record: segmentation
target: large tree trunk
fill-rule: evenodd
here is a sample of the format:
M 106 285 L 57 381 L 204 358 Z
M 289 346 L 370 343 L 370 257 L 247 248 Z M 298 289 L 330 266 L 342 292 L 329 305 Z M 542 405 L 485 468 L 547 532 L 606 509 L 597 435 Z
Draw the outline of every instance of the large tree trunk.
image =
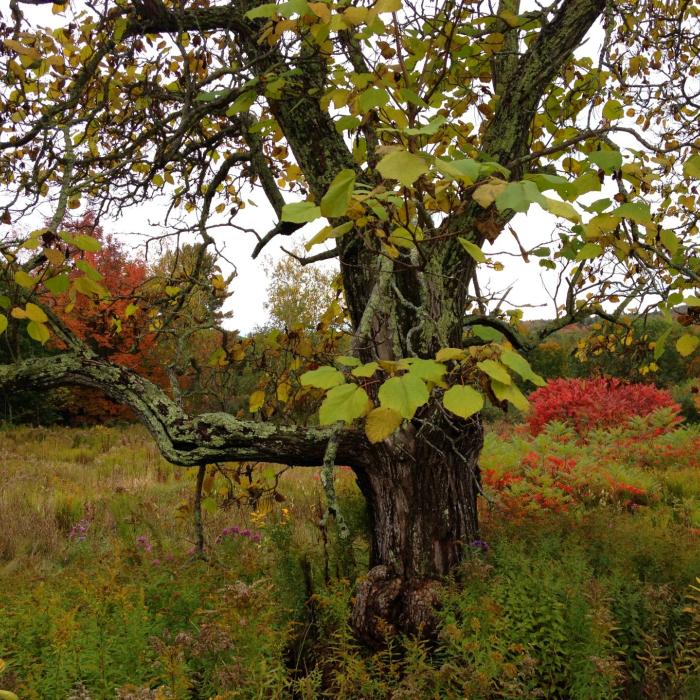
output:
M 372 524 L 370 570 L 366 579 L 359 584 L 352 617 L 353 626 L 366 643 L 379 644 L 397 631 L 431 635 L 435 627 L 436 581 L 450 571 L 462 558 L 468 545 L 479 537 L 476 504 L 479 487 L 478 457 L 483 443 L 483 431 L 480 419 L 476 417 L 459 425 L 446 421 L 436 410 L 417 432 L 412 426 L 378 448 L 376 463 L 358 471 L 358 483 L 367 500 Z

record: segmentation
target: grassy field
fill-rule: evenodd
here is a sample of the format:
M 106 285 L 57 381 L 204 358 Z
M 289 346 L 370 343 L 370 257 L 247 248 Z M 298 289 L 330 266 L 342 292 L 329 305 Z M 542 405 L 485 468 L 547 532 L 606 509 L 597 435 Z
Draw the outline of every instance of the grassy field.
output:
M 229 482 L 219 475 L 207 480 L 204 507 L 206 559 L 196 557 L 192 509 L 195 473 L 163 462 L 147 435 L 137 427 L 77 429 L 12 428 L 0 433 L 0 689 L 12 690 L 23 700 L 105 699 L 304 698 L 700 698 L 700 441 L 698 428 L 672 428 L 662 415 L 634 422 L 629 428 L 592 433 L 585 441 L 557 423 L 535 438 L 510 423 L 491 427 L 483 456 L 482 541 L 471 544 L 464 564 L 443 589 L 441 638 L 429 644 L 403 639 L 376 653 L 358 648 L 347 625 L 353 580 L 367 568 L 366 515 L 350 471 L 338 469 L 337 491 L 352 533 L 352 550 L 339 545 L 332 525 L 320 526 L 325 508 L 316 470 L 290 469 L 281 477 L 277 497 L 259 497 L 256 508 L 241 503 L 274 480 L 270 465 L 255 467 L 253 481 Z

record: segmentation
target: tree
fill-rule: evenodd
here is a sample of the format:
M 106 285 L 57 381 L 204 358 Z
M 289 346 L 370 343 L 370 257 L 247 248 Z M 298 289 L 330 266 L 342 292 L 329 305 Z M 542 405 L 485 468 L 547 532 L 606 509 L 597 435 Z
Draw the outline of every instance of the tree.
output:
M 321 318 L 336 296 L 333 287 L 333 282 L 336 275 L 326 270 L 302 265 L 300 259 L 303 255 L 303 250 L 297 249 L 290 254 L 271 265 L 268 275 L 270 281 L 267 290 L 268 301 L 264 305 L 270 315 L 273 327 L 282 328 L 293 328 L 297 327 L 313 329 L 321 322 Z
M 419 4 L 390 0 L 360 2 L 131 0 L 75 9 L 58 30 L 34 29 L 24 23 L 19 2 L 13 3 L 12 23 L 3 25 L 3 117 L 0 170 L 8 194 L 6 220 L 51 200 L 55 212 L 50 224 L 17 246 L 5 247 L 6 271 L 26 298 L 15 314 L 40 341 L 51 331 L 64 339 L 68 350 L 58 358 L 29 360 L 0 368 L 0 387 L 86 383 L 133 407 L 170 461 L 187 466 L 225 459 L 268 460 L 296 465 L 349 464 L 372 512 L 371 570 L 357 592 L 353 621 L 361 635 L 376 640 L 388 632 L 430 626 L 435 578 L 450 572 L 478 533 L 477 506 L 483 399 L 527 407 L 512 375 L 539 382 L 522 355 L 556 330 L 595 314 L 613 322 L 642 302 L 669 315 L 678 303 L 697 309 L 700 274 L 696 201 L 700 165 L 697 79 L 700 69 L 698 4 L 668 0 L 560 0 L 526 7 L 516 0 Z M 62 273 L 55 249 L 87 243 L 60 230 L 66 210 L 88 199 L 101 215 L 162 195 L 181 216 L 171 227 L 173 234 L 195 233 L 204 249 L 216 250 L 216 235 L 239 236 L 247 229 L 236 220 L 252 187 L 266 197 L 277 221 L 267 233 L 257 232 L 256 257 L 270 241 L 323 216 L 330 222 L 306 244 L 327 246 L 303 262 L 338 258 L 352 338 L 347 354 L 302 376 L 302 386 L 323 396 L 319 428 L 240 419 L 221 413 L 188 416 L 155 385 L 97 357 L 36 304 L 35 291 Z M 516 236 L 521 256 L 555 274 L 557 317 L 530 335 L 520 326 L 518 308 L 504 312 L 503 295 L 485 293 L 484 272 L 504 267 L 496 253 L 522 215 L 535 204 L 557 219 Z M 685 333 L 676 345 L 684 357 L 696 351 L 696 339 Z M 78 294 L 97 295 L 84 276 L 70 282 Z

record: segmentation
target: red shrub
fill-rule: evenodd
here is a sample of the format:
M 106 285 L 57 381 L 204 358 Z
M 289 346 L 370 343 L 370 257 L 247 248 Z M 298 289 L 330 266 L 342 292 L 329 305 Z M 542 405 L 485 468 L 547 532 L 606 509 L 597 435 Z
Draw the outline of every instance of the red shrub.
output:
M 573 426 L 580 436 L 592 429 L 617 427 L 633 416 L 643 416 L 662 408 L 670 408 L 675 412 L 680 412 L 680 406 L 674 402 L 669 391 L 659 389 L 652 385 L 625 383 L 615 378 L 600 377 L 589 379 L 556 379 L 530 394 L 531 410 L 528 423 L 531 433 L 537 436 L 550 421 L 563 421 Z

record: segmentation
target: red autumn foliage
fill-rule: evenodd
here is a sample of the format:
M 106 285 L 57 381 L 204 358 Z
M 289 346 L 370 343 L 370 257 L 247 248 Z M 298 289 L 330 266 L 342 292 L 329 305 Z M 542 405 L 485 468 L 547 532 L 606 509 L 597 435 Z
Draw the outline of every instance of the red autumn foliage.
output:
M 562 421 L 571 425 L 580 436 L 593 429 L 615 427 L 625 423 L 627 419 L 637 416 L 644 416 L 659 409 L 668 408 L 675 412 L 680 412 L 680 407 L 672 398 L 669 392 L 647 384 L 626 383 L 616 378 L 599 377 L 588 379 L 560 379 L 549 381 L 547 385 L 536 390 L 530 396 L 531 410 L 528 421 L 530 433 L 537 436 L 551 421 Z
M 82 252 L 78 255 L 103 277 L 99 282 L 110 295 L 102 300 L 95 300 L 81 294 L 77 295 L 72 306 L 68 293 L 46 300 L 70 330 L 88 343 L 103 356 L 116 363 L 134 370 L 161 385 L 166 386 L 166 377 L 161 364 L 155 358 L 156 335 L 148 331 L 149 323 L 145 315 L 139 311 L 125 319 L 125 312 L 129 304 L 137 302 L 137 295 L 146 278 L 148 268 L 144 262 L 130 257 L 119 242 L 96 224 L 94 215 L 88 213 L 81 219 L 65 227 L 73 233 L 91 236 L 101 242 L 99 252 Z M 87 422 L 133 419 L 132 411 L 116 404 L 97 392 L 86 388 L 69 389 L 69 397 L 63 407 L 66 417 L 74 421 Z M 74 271 L 71 275 L 76 276 L 81 273 Z

